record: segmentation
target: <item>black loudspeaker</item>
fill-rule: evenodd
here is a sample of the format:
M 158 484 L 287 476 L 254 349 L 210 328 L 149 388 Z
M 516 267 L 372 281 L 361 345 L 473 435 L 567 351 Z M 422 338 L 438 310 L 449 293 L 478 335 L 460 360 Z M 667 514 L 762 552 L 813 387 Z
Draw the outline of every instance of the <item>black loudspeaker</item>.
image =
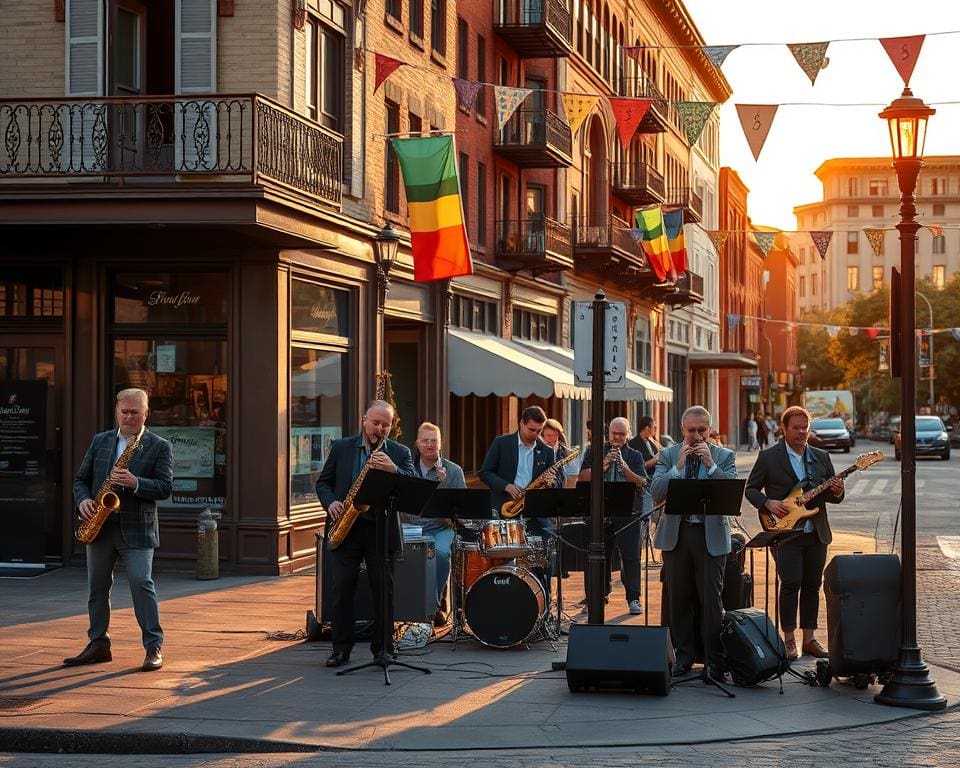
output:
M 675 659 L 669 627 L 621 625 L 571 625 L 569 634 L 567 658 L 565 669 L 570 692 L 583 691 L 592 688 L 598 690 L 630 690 L 664 696 L 669 695 L 672 669 Z

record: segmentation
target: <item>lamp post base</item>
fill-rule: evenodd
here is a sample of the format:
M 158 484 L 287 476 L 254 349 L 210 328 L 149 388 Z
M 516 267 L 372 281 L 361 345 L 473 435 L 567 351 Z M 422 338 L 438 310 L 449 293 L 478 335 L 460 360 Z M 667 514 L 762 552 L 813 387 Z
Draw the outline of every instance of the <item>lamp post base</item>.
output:
M 899 660 L 893 676 L 884 686 L 881 692 L 874 697 L 876 702 L 880 704 L 934 711 L 944 709 L 947 704 L 946 698 L 939 693 L 935 682 L 929 675 L 929 669 L 923 660 L 919 646 L 901 647 Z

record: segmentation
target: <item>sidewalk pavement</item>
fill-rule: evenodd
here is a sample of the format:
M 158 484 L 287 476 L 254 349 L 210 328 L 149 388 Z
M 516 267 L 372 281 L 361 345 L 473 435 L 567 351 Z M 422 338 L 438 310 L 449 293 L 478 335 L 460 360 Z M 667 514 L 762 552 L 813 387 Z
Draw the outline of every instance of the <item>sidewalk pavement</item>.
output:
M 542 750 L 697 744 L 845 729 L 908 719 L 924 713 L 874 704 L 875 687 L 864 691 L 835 681 L 830 688 L 811 688 L 788 675 L 781 695 L 776 681 L 751 689 L 735 689 L 735 700 L 699 682 L 678 686 L 665 698 L 618 693 L 569 693 L 564 673 L 551 670 L 552 662 L 565 660 L 565 643 L 536 642 L 529 649 L 491 650 L 472 641 L 437 642 L 403 657 L 431 668 L 430 676 L 395 668 L 388 688 L 378 668 L 339 677 L 322 665 L 331 646 L 290 639 L 304 624 L 305 611 L 314 607 L 314 576 L 274 578 L 230 577 L 203 583 L 183 575 L 160 573 L 157 578 L 166 638 L 164 669 L 149 674 L 138 671 L 144 654 L 122 574 L 114 590 L 113 663 L 66 669 L 59 662 L 83 648 L 86 627 L 84 570 L 65 568 L 34 579 L 0 579 L 0 751 L 51 751 L 115 753 L 286 752 L 326 750 Z M 954 705 L 960 695 L 960 675 L 935 667 L 938 686 Z M 626 622 L 625 605 L 610 601 L 608 623 Z M 366 646 L 356 646 L 353 661 L 369 659 Z

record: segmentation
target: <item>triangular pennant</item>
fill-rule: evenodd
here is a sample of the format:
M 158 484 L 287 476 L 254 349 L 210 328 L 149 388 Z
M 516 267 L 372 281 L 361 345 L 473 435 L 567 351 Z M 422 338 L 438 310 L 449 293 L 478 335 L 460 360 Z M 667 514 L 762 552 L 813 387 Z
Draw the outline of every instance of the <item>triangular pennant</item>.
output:
M 610 98 L 609 102 L 615 118 L 619 138 L 624 149 L 628 148 L 636 130 L 652 103 L 652 99 L 624 98 Z
M 752 233 L 765 258 L 768 255 L 774 244 L 775 239 L 778 232 L 754 231 Z
M 510 118 L 527 96 L 531 93 L 530 89 L 501 86 L 494 86 L 497 110 L 498 130 L 502 129 Z
M 934 237 L 941 237 L 943 234 L 943 227 L 936 225 L 927 225 L 927 229 L 931 232 Z
M 833 232 L 827 231 L 811 231 L 810 234 L 812 240 L 817 249 L 822 260 L 825 260 L 828 248 L 832 239 Z
M 629 58 L 635 61 L 639 59 L 640 54 L 644 47 L 645 46 L 625 46 L 623 50 Z
M 854 336 L 858 335 L 860 329 L 856 327 L 851 327 L 848 329 L 849 335 Z
M 825 68 L 829 62 L 825 55 L 829 42 L 819 42 L 817 43 L 787 44 L 789 49 L 804 72 L 809 78 L 813 86 L 821 69 Z
M 387 78 L 398 68 L 404 64 L 402 61 L 379 53 L 375 53 L 375 82 L 374 93 Z
M 879 328 L 868 328 L 865 330 L 867 337 L 871 340 L 875 340 L 879 334 L 880 330 Z
M 839 326 L 833 325 L 829 325 L 825 327 L 827 332 L 830 337 L 835 337 L 839 331 Z
M 888 38 L 881 38 L 880 42 L 884 48 L 901 77 L 905 86 L 908 86 L 926 35 Z
M 713 243 L 715 250 L 718 254 L 728 238 L 730 233 L 727 231 L 718 230 L 716 231 L 708 231 L 708 235 Z
M 960 328 L 954 327 L 949 329 L 951 334 L 956 341 L 960 342 Z
M 778 108 L 778 104 L 737 104 L 736 108 L 747 140 L 756 161 L 757 160 L 767 137 Z
M 706 123 L 716 106 L 716 102 L 682 101 L 672 102 L 677 111 L 681 124 L 686 136 L 688 143 L 692 145 L 696 143 L 700 136 Z
M 458 78 L 452 78 L 453 83 L 458 99 L 459 104 L 466 110 L 470 111 L 478 93 L 484 83 Z
M 727 318 L 729 332 L 733 333 L 740 321 L 741 317 L 739 314 L 728 313 Z
M 587 95 L 576 93 L 561 93 L 561 103 L 572 134 L 576 134 L 578 130 L 586 118 L 591 112 L 599 100 L 599 96 L 593 95 Z
M 878 229 L 867 228 L 863 230 L 871 246 L 875 256 L 880 257 L 883 252 L 884 236 L 885 230 Z
M 721 67 L 729 54 L 734 50 L 740 46 L 737 45 L 723 45 L 719 46 L 703 46 L 703 52 L 717 68 Z

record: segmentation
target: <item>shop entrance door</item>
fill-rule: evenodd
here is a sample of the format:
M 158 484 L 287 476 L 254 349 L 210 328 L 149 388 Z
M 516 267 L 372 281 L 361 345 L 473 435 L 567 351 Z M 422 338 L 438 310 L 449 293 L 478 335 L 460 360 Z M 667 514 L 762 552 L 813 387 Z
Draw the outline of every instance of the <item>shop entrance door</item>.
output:
M 19 334 L 14 336 L 0 334 L 0 531 L 0 565 L 11 567 L 62 560 L 66 534 L 63 529 L 63 491 L 62 442 L 63 404 L 63 354 L 61 336 Z

